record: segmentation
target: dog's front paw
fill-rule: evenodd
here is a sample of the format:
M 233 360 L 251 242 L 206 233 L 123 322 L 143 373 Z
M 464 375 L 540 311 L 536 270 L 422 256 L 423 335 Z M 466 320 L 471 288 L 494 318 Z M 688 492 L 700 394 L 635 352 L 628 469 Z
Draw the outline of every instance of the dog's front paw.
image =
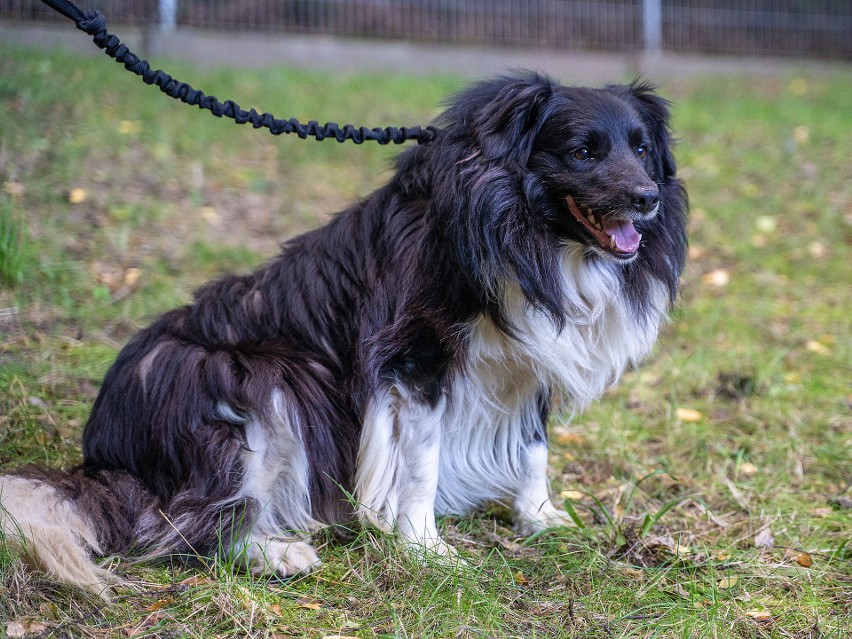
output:
M 529 511 L 517 514 L 515 524 L 515 529 L 519 535 L 528 536 L 545 529 L 559 527 L 575 525 L 571 518 L 566 511 L 556 508 L 549 501 L 535 512 Z
M 421 540 L 406 539 L 406 546 L 409 552 L 412 556 L 428 565 L 435 564 L 450 566 L 463 567 L 468 565 L 466 561 L 461 556 L 458 550 L 452 545 L 440 538 L 432 538 L 434 539 Z
M 314 548 L 307 542 L 289 539 L 266 538 L 261 540 L 255 540 L 246 549 L 245 553 L 250 573 L 257 575 L 277 575 L 282 577 L 302 573 L 306 573 L 320 566 L 321 562 Z

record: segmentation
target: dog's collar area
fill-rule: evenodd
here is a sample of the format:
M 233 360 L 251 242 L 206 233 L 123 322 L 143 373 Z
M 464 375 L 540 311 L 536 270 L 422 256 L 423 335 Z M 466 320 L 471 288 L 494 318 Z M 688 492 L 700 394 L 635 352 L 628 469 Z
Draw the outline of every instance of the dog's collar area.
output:
M 642 236 L 636 229 L 632 221 L 628 219 L 616 219 L 610 216 L 596 215 L 592 209 L 587 207 L 583 211 L 572 196 L 566 196 L 565 200 L 571 213 L 590 234 L 595 238 L 602 249 L 619 258 L 631 258 L 636 254 L 639 248 Z

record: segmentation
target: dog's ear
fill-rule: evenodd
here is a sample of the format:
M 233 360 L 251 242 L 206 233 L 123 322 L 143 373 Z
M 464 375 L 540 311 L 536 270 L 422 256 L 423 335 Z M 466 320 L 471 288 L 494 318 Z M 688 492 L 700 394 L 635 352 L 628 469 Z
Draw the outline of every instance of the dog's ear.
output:
M 536 137 L 547 118 L 547 105 L 553 93 L 553 82 L 537 74 L 526 78 L 503 83 L 492 96 L 474 115 L 470 125 L 485 158 L 491 160 L 510 160 L 524 167 L 531 156 Z
M 657 169 L 661 178 L 668 179 L 672 178 L 676 172 L 676 164 L 671 147 L 669 102 L 655 93 L 656 88 L 652 85 L 637 80 L 625 87 L 617 87 L 635 106 L 647 127 L 654 143 Z

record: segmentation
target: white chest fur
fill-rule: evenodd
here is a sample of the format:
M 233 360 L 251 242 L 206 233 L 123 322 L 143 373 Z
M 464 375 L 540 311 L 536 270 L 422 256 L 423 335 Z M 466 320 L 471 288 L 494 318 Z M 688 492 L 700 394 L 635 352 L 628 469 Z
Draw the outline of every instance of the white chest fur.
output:
M 563 264 L 565 304 L 571 310 L 561 331 L 548 316 L 530 306 L 516 289 L 507 295 L 507 314 L 518 337 L 507 337 L 483 316 L 472 328 L 466 367 L 453 384 L 442 429 L 441 463 L 437 505 L 438 512 L 466 512 L 486 500 L 514 494 L 529 478 L 525 456 L 540 424 L 537 394 L 541 389 L 559 393 L 576 413 L 584 409 L 618 379 L 622 372 L 647 354 L 655 341 L 666 310 L 666 291 L 661 283 L 653 289 L 649 313 L 638 315 L 623 291 L 623 280 L 615 265 L 596 260 L 586 261 L 580 248 L 566 251 Z

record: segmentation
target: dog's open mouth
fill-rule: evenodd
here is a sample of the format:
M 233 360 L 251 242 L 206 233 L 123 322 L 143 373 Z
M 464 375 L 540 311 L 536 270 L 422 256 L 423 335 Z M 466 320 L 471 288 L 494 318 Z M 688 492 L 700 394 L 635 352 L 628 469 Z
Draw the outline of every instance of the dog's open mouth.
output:
M 574 216 L 581 224 L 597 241 L 602 249 L 618 257 L 627 258 L 634 256 L 638 251 L 642 235 L 637 232 L 632 221 L 628 219 L 617 219 L 610 216 L 596 215 L 592 209 L 587 208 L 583 212 L 572 196 L 567 196 L 566 201 L 569 209 Z

